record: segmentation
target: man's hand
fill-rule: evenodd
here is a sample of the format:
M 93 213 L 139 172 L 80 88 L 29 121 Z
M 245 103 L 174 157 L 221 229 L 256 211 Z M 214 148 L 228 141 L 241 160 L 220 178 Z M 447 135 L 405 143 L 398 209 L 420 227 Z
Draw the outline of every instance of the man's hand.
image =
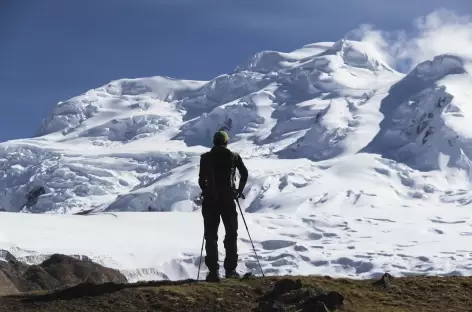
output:
M 239 199 L 240 198 L 245 199 L 245 197 L 243 193 L 241 192 L 243 191 L 238 190 L 234 190 L 233 198 L 235 199 Z
M 194 202 L 197 206 L 201 206 L 203 201 L 203 193 L 202 193 L 194 198 Z

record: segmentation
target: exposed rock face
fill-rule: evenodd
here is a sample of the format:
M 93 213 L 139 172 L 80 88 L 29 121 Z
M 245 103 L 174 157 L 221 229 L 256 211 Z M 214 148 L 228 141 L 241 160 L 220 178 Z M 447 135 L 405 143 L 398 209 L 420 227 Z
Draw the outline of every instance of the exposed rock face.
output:
M 80 260 L 70 256 L 54 254 L 49 258 L 38 265 L 27 265 L 18 261 L 13 255 L 5 251 L 0 251 L 2 257 L 0 261 L 0 294 L 8 294 L 38 290 L 50 290 L 74 285 L 85 282 L 97 284 L 106 282 L 123 283 L 127 282 L 125 276 L 116 270 L 104 267 L 86 258 Z

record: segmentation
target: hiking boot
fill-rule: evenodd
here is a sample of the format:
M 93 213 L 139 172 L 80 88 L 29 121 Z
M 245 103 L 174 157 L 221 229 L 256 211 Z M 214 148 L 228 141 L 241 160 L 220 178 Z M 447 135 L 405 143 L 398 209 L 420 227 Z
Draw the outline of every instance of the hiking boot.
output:
M 207 276 L 206 277 L 206 281 L 209 282 L 220 282 L 220 277 L 218 272 L 212 271 L 214 272 L 209 272 Z
M 226 278 L 238 278 L 240 277 L 239 273 L 234 270 L 232 271 L 226 271 Z

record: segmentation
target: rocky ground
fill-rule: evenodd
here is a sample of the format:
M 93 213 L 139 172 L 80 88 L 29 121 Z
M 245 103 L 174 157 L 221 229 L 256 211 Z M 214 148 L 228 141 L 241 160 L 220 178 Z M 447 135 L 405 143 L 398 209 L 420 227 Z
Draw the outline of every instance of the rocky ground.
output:
M 417 277 L 393 278 L 387 274 L 379 281 L 340 279 L 335 279 L 328 277 L 275 277 L 257 278 L 253 277 L 237 280 L 224 280 L 220 283 L 211 283 L 190 281 L 172 282 L 166 281 L 129 284 L 108 282 L 100 284 L 82 283 L 72 287 L 51 291 L 39 291 L 0 297 L 0 311 L 65 311 L 69 312 L 96 311 L 130 312 L 135 311 L 189 311 L 196 312 L 205 311 L 280 312 L 295 311 L 299 312 L 354 311 L 368 312 L 373 311 L 469 311 L 472 304 L 472 277 Z

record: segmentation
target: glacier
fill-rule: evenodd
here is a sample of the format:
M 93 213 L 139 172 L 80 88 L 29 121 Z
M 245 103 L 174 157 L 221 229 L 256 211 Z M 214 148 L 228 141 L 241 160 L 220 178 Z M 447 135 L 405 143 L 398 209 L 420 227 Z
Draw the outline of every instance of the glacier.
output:
M 197 176 L 200 155 L 211 147 L 211 137 L 216 130 L 225 129 L 230 135 L 230 148 L 241 155 L 249 170 L 249 178 L 242 204 L 268 274 L 313 273 L 370 277 L 387 270 L 396 274 L 429 273 L 433 274 L 470 273 L 472 265 L 465 259 L 472 251 L 464 250 L 471 223 L 467 214 L 472 202 L 472 139 L 470 102 L 472 81 L 469 61 L 454 55 L 441 55 L 420 64 L 407 74 L 396 72 L 367 42 L 343 40 L 310 44 L 291 52 L 261 51 L 236 67 L 233 72 L 208 81 L 177 80 L 165 76 L 117 80 L 57 104 L 49 116 L 43 121 L 34 137 L 0 143 L 0 211 L 0 248 L 34 262 L 53 252 L 84 255 L 105 265 L 120 269 L 132 280 L 159 278 L 188 278 L 197 271 L 202 232 Z M 241 263 L 248 269 L 257 269 L 244 228 L 240 226 Z M 30 201 L 26 197 L 39 189 L 44 192 Z

